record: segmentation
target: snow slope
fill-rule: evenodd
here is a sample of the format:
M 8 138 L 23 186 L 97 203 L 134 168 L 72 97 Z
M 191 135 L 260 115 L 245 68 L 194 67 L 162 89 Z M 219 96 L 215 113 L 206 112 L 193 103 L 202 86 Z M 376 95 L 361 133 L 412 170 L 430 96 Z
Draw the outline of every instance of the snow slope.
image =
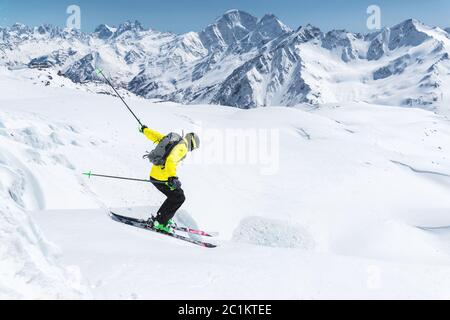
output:
M 67 265 L 77 266 L 95 298 L 155 299 L 166 298 L 297 298 L 450 298 L 449 208 L 450 166 L 448 155 L 450 148 L 450 120 L 429 111 L 358 103 L 331 104 L 313 108 L 301 105 L 295 108 L 278 107 L 247 110 L 205 105 L 183 106 L 172 103 L 154 103 L 138 98 L 127 99 L 143 122 L 163 132 L 196 130 L 202 137 L 202 148 L 188 159 L 178 172 L 188 197 L 179 222 L 221 233 L 218 249 L 205 250 L 110 221 L 106 208 L 118 208 L 119 213 L 146 218 L 163 200 L 162 195 L 146 184 L 84 178 L 80 173 L 90 170 L 100 173 L 147 178 L 150 167 L 140 156 L 153 147 L 137 130 L 137 126 L 117 98 L 72 89 L 35 86 L 2 70 L 0 80 L 4 93 L 0 99 L 0 137 L 3 154 L 11 154 L 7 167 L 23 172 L 24 203 L 16 202 L 9 183 L 1 191 L 2 198 L 15 205 L 7 208 L 2 220 L 24 225 L 13 213 L 18 210 L 27 216 L 31 213 L 30 227 L 42 229 L 46 238 L 61 248 L 61 254 L 54 264 L 59 271 Z M 240 161 L 236 146 L 246 139 L 250 152 L 252 146 L 261 144 L 261 155 L 250 161 Z M 22 256 L 22 260 L 34 262 L 47 253 L 38 244 L 32 244 L 37 256 Z M 15 241 L 11 233 L 5 232 L 6 243 Z M 234 140 L 236 133 L 246 134 L 246 138 Z M 68 291 L 58 296 L 71 297 Z M 10 260 L 15 254 L 5 254 Z
M 59 249 L 45 239 L 40 229 L 30 215 L 28 210 L 44 209 L 46 205 L 42 183 L 35 175 L 30 162 L 40 163 L 41 159 L 38 150 L 47 148 L 56 136 L 49 136 L 49 144 L 39 140 L 35 130 L 36 121 L 32 126 L 8 112 L 4 112 L 3 107 L 9 102 L 2 99 L 0 115 L 0 248 L 0 299 L 78 299 L 91 297 L 90 292 L 81 279 L 79 267 L 70 265 L 62 266 L 57 261 L 57 257 L 60 253 Z M 21 146 L 18 150 L 15 145 Z

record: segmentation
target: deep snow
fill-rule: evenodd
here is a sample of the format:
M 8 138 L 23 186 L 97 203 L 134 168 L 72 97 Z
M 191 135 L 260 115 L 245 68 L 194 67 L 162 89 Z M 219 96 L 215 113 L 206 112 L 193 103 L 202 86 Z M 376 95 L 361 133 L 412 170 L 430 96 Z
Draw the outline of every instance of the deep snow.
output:
M 116 97 L 86 93 L 81 90 L 35 86 L 1 70 L 0 87 L 4 89 L 0 101 L 0 148 L 3 161 L 1 184 L 2 213 L 1 244 L 14 246 L 15 237 L 23 241 L 29 236 L 2 227 L 8 222 L 29 228 L 52 243 L 61 249 L 60 254 L 41 264 L 48 251 L 36 241 L 23 242 L 23 247 L 35 253 L 28 255 L 2 250 L 1 271 L 11 258 L 23 264 L 34 263 L 42 273 L 58 280 L 45 282 L 50 294 L 41 296 L 30 289 L 19 290 L 16 296 L 7 291 L 19 281 L 14 275 L 21 272 L 19 266 L 12 265 L 0 284 L 4 296 L 22 297 L 111 298 L 139 299 L 194 298 L 450 298 L 449 226 L 450 122 L 448 118 L 425 110 L 352 103 L 324 105 L 314 109 L 307 106 L 262 108 L 248 111 L 216 106 L 182 106 L 172 103 L 158 103 L 130 97 L 129 101 L 143 122 L 163 132 L 195 130 L 202 135 L 202 149 L 186 161 L 179 172 L 188 200 L 183 208 L 183 220 L 201 228 L 220 232 L 219 249 L 207 250 L 113 222 L 107 217 L 107 208 L 119 208 L 133 216 L 147 217 L 164 198 L 150 185 L 109 180 L 87 179 L 80 174 L 85 171 L 147 178 L 150 167 L 141 156 L 153 147 L 138 131 L 137 125 Z M 235 144 L 214 148 L 237 132 L 230 130 L 255 129 L 256 137 L 246 137 L 258 145 L 269 146 L 253 164 L 239 163 L 238 158 L 221 161 L 227 155 L 234 156 Z M 26 288 L 41 287 L 26 268 L 23 273 L 30 279 Z M 15 172 L 19 182 L 12 181 L 4 172 Z M 75 280 L 64 274 L 67 267 Z

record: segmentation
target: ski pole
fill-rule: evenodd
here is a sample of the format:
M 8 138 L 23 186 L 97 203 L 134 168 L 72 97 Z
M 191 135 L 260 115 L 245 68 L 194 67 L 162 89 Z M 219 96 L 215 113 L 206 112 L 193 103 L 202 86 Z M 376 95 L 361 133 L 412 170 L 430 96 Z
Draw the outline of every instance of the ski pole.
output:
M 111 87 L 127 108 L 137 121 L 142 128 L 143 125 L 139 119 L 132 110 L 122 97 L 114 87 L 107 77 L 104 75 L 102 70 L 101 69 L 97 69 L 96 72 L 99 76 L 99 74 L 102 75 L 105 80 Z
M 151 183 L 162 184 L 166 184 L 167 182 L 152 180 L 148 180 L 132 178 L 115 176 L 106 175 L 94 174 L 90 171 L 91 172 L 84 173 L 82 174 L 88 176 L 89 178 L 94 177 L 106 178 L 113 179 L 123 180 L 141 182 Z

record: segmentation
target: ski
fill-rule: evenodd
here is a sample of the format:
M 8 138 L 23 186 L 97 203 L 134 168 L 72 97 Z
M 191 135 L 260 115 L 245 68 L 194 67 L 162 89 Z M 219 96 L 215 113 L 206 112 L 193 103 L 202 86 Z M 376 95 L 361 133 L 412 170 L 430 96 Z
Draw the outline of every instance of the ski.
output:
M 161 232 L 150 227 L 149 227 L 145 221 L 129 217 L 122 216 L 117 214 L 113 212 L 110 212 L 110 216 L 114 221 L 132 226 L 150 231 L 163 235 L 176 239 L 190 243 L 196 245 L 207 248 L 216 248 L 217 246 L 213 244 L 185 237 L 175 233 L 170 233 L 172 234 Z
M 209 237 L 218 237 L 220 233 L 216 232 L 208 232 L 194 229 L 187 227 L 176 226 L 172 228 L 177 231 L 188 233 L 200 236 Z M 145 224 L 146 222 L 145 220 L 128 217 L 122 217 L 133 221 L 137 223 L 141 223 Z
M 177 226 L 173 228 L 175 230 L 192 234 L 207 237 L 216 237 L 220 234 L 219 233 L 215 232 L 207 232 L 186 227 L 181 227 Z

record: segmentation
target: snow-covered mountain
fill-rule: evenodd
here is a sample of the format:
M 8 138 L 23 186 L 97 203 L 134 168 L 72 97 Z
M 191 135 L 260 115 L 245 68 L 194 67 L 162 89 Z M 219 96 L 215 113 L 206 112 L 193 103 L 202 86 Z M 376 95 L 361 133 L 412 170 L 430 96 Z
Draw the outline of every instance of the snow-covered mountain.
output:
M 450 40 L 447 31 L 425 25 L 413 19 L 407 20 L 393 27 L 364 35 L 341 30 L 334 30 L 325 33 L 310 24 L 293 31 L 272 14 L 268 14 L 259 19 L 243 11 L 230 10 L 201 31 L 179 35 L 146 29 L 137 21 L 128 21 L 116 27 L 101 25 L 91 34 L 67 30 L 47 25 L 33 28 L 20 24 L 0 29 L 0 39 L 3 52 L 1 63 L 13 69 L 23 67 L 53 70 L 77 83 L 92 83 L 103 81 L 92 72 L 98 67 L 105 69 L 117 85 L 139 96 L 188 104 L 209 103 L 245 108 L 278 105 L 292 106 L 301 103 L 313 104 L 358 101 L 390 105 L 415 106 L 442 112 L 450 112 L 445 106 L 450 99 L 445 93 L 450 86 Z

